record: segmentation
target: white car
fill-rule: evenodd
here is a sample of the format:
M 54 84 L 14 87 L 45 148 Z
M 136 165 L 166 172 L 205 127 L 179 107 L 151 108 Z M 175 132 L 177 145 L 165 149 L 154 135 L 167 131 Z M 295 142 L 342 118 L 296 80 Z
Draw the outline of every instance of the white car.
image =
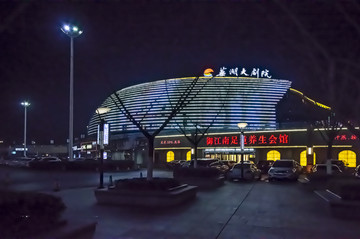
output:
M 51 156 L 47 156 L 49 157 L 43 157 L 39 159 L 38 159 L 35 161 L 42 162 L 50 162 L 48 163 L 57 162 L 61 162 L 61 159 L 57 157 Z
M 284 179 L 297 180 L 302 171 L 302 168 L 299 163 L 294 160 L 276 160 L 271 167 L 268 172 L 268 177 L 269 181 L 273 180 L 274 179 Z

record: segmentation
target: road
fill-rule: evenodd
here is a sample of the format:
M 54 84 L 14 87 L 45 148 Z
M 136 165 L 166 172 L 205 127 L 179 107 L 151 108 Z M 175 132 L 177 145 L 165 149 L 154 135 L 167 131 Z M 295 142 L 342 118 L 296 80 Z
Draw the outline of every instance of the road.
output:
M 70 189 L 88 187 L 97 187 L 99 184 L 99 172 L 68 171 L 57 171 L 35 170 L 27 168 L 14 168 L 3 166 L 0 169 L 0 189 L 8 188 L 7 189 L 30 191 L 52 191 L 57 183 L 61 189 Z M 109 176 L 112 176 L 113 180 L 123 178 L 128 178 L 139 177 L 141 172 L 144 177 L 146 176 L 146 171 L 144 168 L 143 170 L 118 172 L 104 172 L 104 185 L 109 184 Z M 164 171 L 156 171 L 153 176 L 160 177 L 172 177 L 172 172 Z

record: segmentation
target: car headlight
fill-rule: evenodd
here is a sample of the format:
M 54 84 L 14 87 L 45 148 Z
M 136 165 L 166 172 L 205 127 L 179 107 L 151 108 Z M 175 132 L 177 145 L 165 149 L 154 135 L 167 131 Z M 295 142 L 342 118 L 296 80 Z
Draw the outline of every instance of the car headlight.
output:
M 294 174 L 296 172 L 296 168 L 293 168 L 292 171 Z

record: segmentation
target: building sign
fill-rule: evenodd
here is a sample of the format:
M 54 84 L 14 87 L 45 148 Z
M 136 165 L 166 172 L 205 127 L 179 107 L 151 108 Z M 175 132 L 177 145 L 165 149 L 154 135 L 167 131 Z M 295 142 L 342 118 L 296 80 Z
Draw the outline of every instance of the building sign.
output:
M 224 77 L 227 76 L 241 76 L 246 77 L 263 78 L 267 78 L 269 79 L 273 77 L 270 74 L 268 69 L 252 68 L 252 70 L 247 70 L 249 69 L 239 67 L 233 68 L 221 67 L 218 74 L 216 76 Z
M 161 140 L 160 143 L 162 145 L 178 145 L 182 142 L 179 140 Z
M 337 135 L 335 138 L 336 141 L 354 141 L 360 139 L 355 135 L 350 135 L 340 134 L 342 135 Z
M 288 145 L 289 143 L 289 135 L 284 133 L 280 134 L 268 134 L 270 135 L 262 134 L 244 135 L 244 145 L 251 146 L 273 145 Z M 206 146 L 235 146 L 240 144 L 240 137 L 238 136 L 221 136 L 217 137 L 215 136 L 213 137 L 206 137 Z
M 108 145 L 109 143 L 109 125 L 110 124 L 106 123 L 104 125 L 104 134 L 103 143 L 104 145 Z

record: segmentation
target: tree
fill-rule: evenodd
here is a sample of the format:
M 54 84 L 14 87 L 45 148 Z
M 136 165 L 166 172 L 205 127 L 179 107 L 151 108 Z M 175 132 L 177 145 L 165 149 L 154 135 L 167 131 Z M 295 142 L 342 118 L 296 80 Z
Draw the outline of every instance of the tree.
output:
M 335 114 L 331 113 L 327 120 L 320 121 L 315 124 L 315 125 L 318 129 L 318 131 L 323 139 L 327 144 L 328 145 L 327 150 L 327 163 L 326 161 L 327 169 L 327 174 L 332 174 L 331 160 L 332 158 L 332 148 L 335 138 L 339 133 L 342 128 L 342 123 L 341 123 L 335 118 Z
M 168 102 L 167 102 L 170 107 L 162 109 L 162 117 L 165 117 L 163 122 L 155 129 L 147 129 L 145 125 L 146 119 L 148 117 L 155 117 L 151 114 L 153 108 L 156 104 L 156 98 L 149 99 L 148 107 L 143 108 L 140 114 L 130 111 L 127 105 L 129 103 L 124 101 L 121 94 L 115 91 L 110 97 L 116 106 L 148 140 L 148 149 L 147 172 L 147 180 L 152 180 L 153 176 L 154 145 L 154 139 L 182 109 L 193 100 L 201 90 L 206 83 L 213 78 L 200 79 L 200 77 L 196 77 L 188 83 L 179 79 L 177 80 L 175 84 L 183 84 L 184 91 L 179 88 L 172 88 L 173 90 L 170 97 L 168 89 L 168 80 L 164 80 L 164 86 L 168 95 Z M 144 91 L 150 91 L 151 89 L 146 88 Z M 175 103 L 171 103 L 174 99 Z
M 198 146 L 201 141 L 216 121 L 219 115 L 222 111 L 225 106 L 226 101 L 225 99 L 229 92 L 230 86 L 230 82 L 227 87 L 222 87 L 218 89 L 219 95 L 215 98 L 218 98 L 210 103 L 205 103 L 200 106 L 203 108 L 198 110 L 206 111 L 207 107 L 216 107 L 220 109 L 212 120 L 208 122 L 200 117 L 195 117 L 197 118 L 190 117 L 184 113 L 181 121 L 174 119 L 177 126 L 176 130 L 185 136 L 185 138 L 189 141 L 192 146 L 193 151 L 191 157 L 194 161 L 194 168 L 197 168 L 198 150 Z M 192 101 L 186 106 L 189 108 L 191 107 Z M 225 93 L 225 95 L 223 96 L 220 95 Z M 202 94 L 199 92 L 199 96 Z M 198 105 L 198 102 L 195 103 Z M 205 85 L 202 86 L 205 87 Z

